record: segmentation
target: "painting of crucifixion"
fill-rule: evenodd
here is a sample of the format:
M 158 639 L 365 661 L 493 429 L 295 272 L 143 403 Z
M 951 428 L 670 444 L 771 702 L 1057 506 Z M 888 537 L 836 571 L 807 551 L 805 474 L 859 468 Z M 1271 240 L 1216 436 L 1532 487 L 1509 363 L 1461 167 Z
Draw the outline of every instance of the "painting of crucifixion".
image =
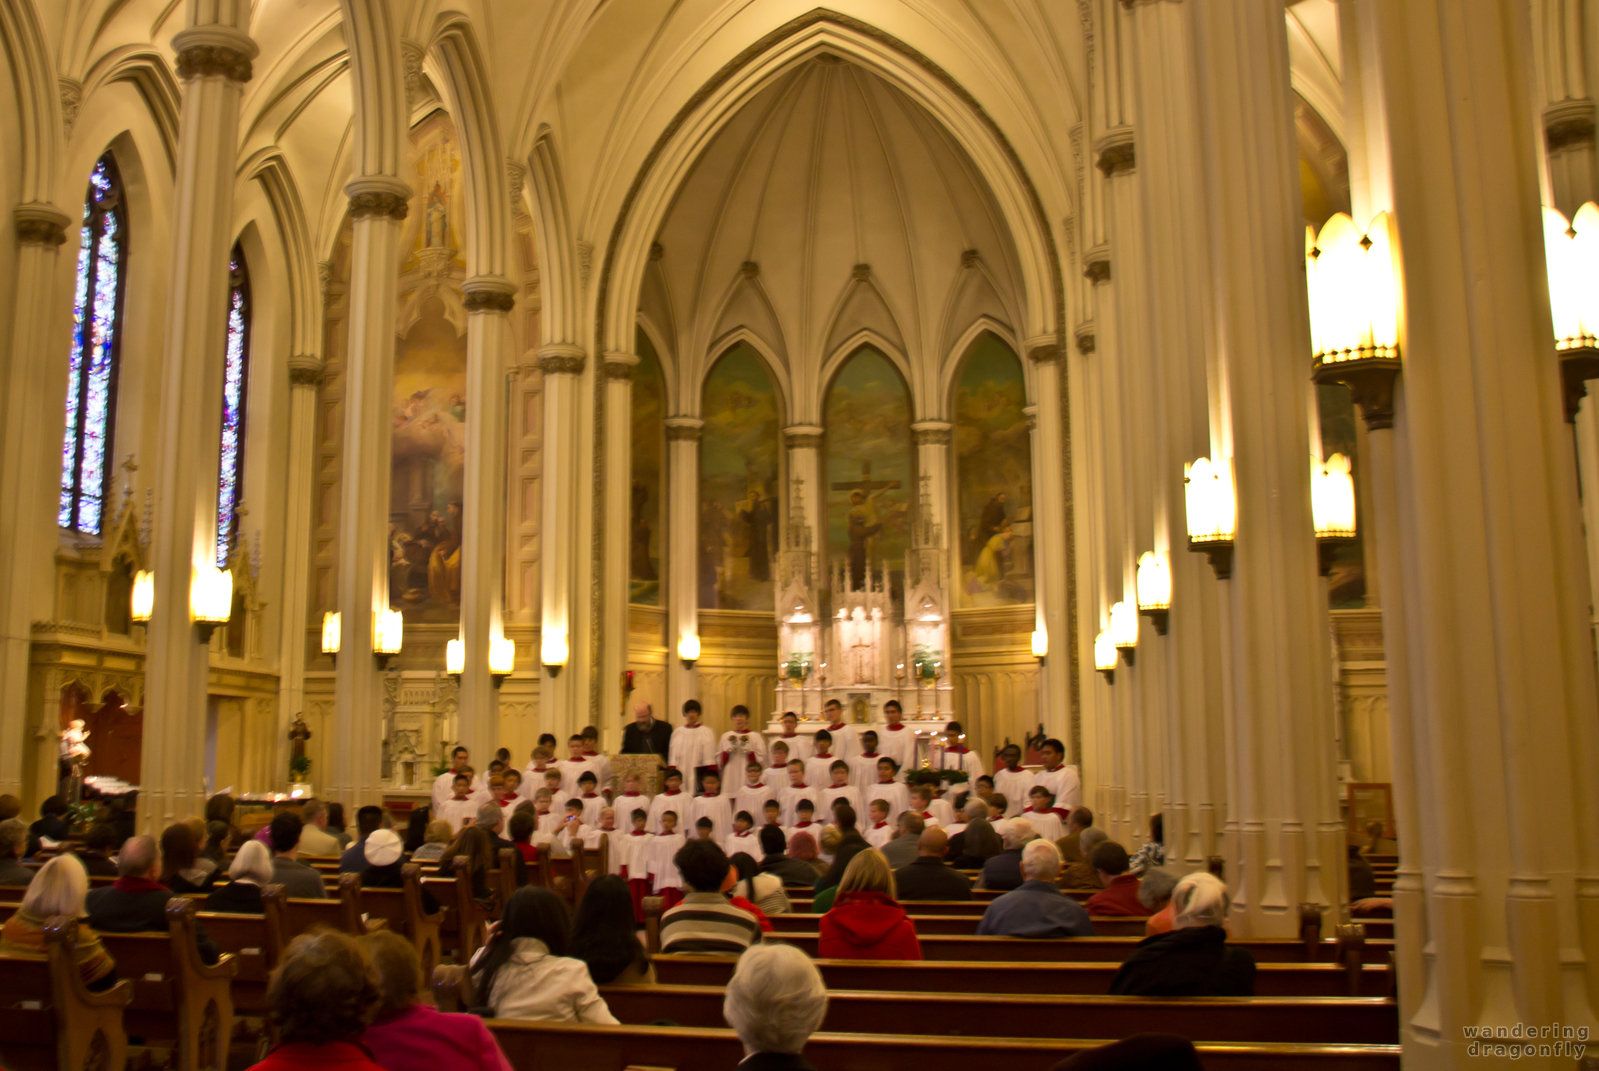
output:
M 868 574 L 886 565 L 892 576 L 901 576 L 908 539 L 913 480 L 909 399 L 902 377 L 886 356 L 865 346 L 847 360 L 828 389 L 824 411 L 827 500 L 827 554 L 831 563 L 847 563 L 847 580 L 852 590 L 860 590 Z

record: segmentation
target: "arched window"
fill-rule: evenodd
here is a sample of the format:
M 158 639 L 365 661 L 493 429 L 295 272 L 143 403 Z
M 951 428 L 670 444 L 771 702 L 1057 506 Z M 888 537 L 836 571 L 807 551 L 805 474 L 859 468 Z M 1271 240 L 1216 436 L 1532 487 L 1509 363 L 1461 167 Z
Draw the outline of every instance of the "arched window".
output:
M 217 518 L 216 565 L 226 567 L 236 539 L 242 474 L 249 358 L 250 304 L 248 273 L 242 251 L 236 244 L 229 260 L 229 296 L 222 408 Z
M 99 534 L 110 473 L 106 461 L 112 444 L 124 290 L 126 223 L 121 184 L 110 153 L 101 157 L 92 172 L 83 212 L 74 311 L 75 320 L 66 397 L 58 523 L 61 527 Z

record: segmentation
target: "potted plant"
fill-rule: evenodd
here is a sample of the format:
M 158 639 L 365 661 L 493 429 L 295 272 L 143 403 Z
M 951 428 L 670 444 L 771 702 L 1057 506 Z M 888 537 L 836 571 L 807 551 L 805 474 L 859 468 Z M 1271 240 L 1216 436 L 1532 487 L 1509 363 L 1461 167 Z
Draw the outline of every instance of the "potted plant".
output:
M 299 755 L 291 758 L 289 766 L 291 783 L 301 783 L 306 780 L 306 776 L 311 766 L 311 761 L 309 757 L 304 755 Z

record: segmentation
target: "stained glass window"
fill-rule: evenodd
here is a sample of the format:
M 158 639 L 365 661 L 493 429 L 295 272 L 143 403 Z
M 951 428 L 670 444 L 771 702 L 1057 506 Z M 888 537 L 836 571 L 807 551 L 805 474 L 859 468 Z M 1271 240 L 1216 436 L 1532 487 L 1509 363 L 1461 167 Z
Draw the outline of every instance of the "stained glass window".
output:
M 250 310 L 248 273 L 241 248 L 235 245 L 230 260 L 230 279 L 222 408 L 217 517 L 217 566 L 226 568 L 236 539 L 243 463 L 245 411 L 248 377 Z
M 74 306 L 74 324 L 66 399 L 58 521 L 59 526 L 97 534 L 101 531 L 109 475 L 107 461 L 113 434 L 118 355 L 123 303 L 126 224 L 120 180 L 110 154 L 102 156 L 92 172 L 83 211 Z

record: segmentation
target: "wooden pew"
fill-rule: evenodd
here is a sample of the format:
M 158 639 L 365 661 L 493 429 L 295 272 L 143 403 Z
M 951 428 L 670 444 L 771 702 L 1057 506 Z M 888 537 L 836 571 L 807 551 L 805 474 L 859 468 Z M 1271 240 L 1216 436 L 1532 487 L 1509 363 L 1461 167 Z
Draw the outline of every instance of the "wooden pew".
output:
M 78 919 L 57 915 L 46 921 L 44 955 L 0 955 L 0 1063 L 12 1071 L 51 1071 L 58 1068 L 74 1071 L 123 1071 L 127 1060 L 127 1038 L 123 1024 L 123 1012 L 133 997 L 133 985 L 124 978 L 104 992 L 90 992 L 84 984 L 75 959 Z
M 227 953 L 213 966 L 202 962 L 196 942 L 194 902 L 177 896 L 167 904 L 168 933 L 99 934 L 101 940 L 116 963 L 119 975 L 133 982 L 133 998 L 123 1018 L 126 1031 L 141 1039 L 172 1043 L 177 1071 L 225 1071 L 234 1015 L 231 982 L 238 972 L 238 961 Z
M 234 957 L 238 969 L 232 980 L 231 991 L 235 1014 L 257 1017 L 264 1015 L 267 1007 L 266 994 L 270 972 L 280 961 L 287 938 L 283 907 L 285 899 L 282 885 L 271 884 L 262 888 L 264 914 L 258 915 L 199 912 L 195 918 L 219 948 Z
M 360 876 L 354 873 L 339 875 L 337 886 L 337 900 L 289 898 L 283 900 L 285 933 L 285 941 L 315 926 L 323 926 L 357 936 L 367 932 L 359 910 Z
M 380 889 L 360 888 L 359 893 L 359 910 L 372 921 L 381 920 L 412 943 L 421 961 L 425 977 L 430 977 L 441 956 L 440 932 L 444 911 L 429 913 L 424 910 L 419 865 L 407 862 L 402 868 L 402 889 Z
M 966 936 L 918 936 L 924 960 L 944 961 L 1047 962 L 1124 962 L 1143 938 L 1132 937 L 1078 937 L 1047 939 Z M 1309 947 L 1295 939 L 1234 939 L 1229 944 L 1248 950 L 1257 963 L 1346 962 L 1345 944 L 1354 944 L 1354 934 L 1336 940 L 1317 943 Z M 819 933 L 791 931 L 771 934 L 768 939 L 795 945 L 814 959 L 819 956 Z M 1368 950 L 1361 935 L 1355 962 L 1386 963 L 1391 945 L 1374 945 Z
M 961 992 L 1081 995 L 1107 993 L 1118 963 L 1028 963 L 920 961 L 815 960 L 829 989 L 944 993 Z M 1366 965 L 1353 972 L 1335 963 L 1300 963 L 1296 964 L 1259 964 L 1256 973 L 1256 995 L 1263 997 L 1387 997 L 1392 989 L 1387 966 Z M 732 973 L 735 957 L 651 955 L 659 984 L 725 986 Z
M 1099 995 L 1060 996 L 1028 994 L 1007 996 L 831 991 L 823 1031 L 874 1034 L 914 1027 L 924 1032 L 953 1036 L 1036 1038 L 1089 1033 L 1115 1038 L 1156 1028 L 1197 1041 L 1310 1043 L 1398 1044 L 1398 1013 L 1394 1002 L 1377 998 L 1217 998 L 1155 999 Z M 602 986 L 600 990 L 614 1016 L 625 1023 L 642 1025 L 663 1020 L 694 1028 L 723 1026 L 723 989 L 713 986 Z
M 630 1026 L 597 1026 L 589 1024 L 490 1020 L 487 1025 L 517 1071 L 618 1071 L 630 1067 L 687 1069 L 735 1066 L 743 1056 L 742 1046 L 731 1029 Z M 1091 1040 L 997 1040 L 990 1038 L 920 1037 L 822 1033 L 813 1035 L 803 1052 L 807 1060 L 830 1071 L 899 1071 L 914 1066 L 1045 1068 L 1076 1052 L 1104 1043 Z M 1207 1043 L 1197 1046 L 1205 1069 L 1214 1071 L 1398 1071 L 1398 1045 L 1314 1045 Z

